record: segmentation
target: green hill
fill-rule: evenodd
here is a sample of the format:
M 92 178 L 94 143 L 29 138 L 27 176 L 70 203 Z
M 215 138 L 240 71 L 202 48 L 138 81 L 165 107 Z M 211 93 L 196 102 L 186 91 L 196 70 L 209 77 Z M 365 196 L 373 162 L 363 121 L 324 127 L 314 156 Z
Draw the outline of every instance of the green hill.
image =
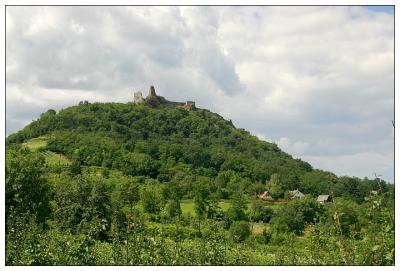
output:
M 354 182 L 359 185 L 360 179 L 347 177 L 340 179 L 332 173 L 313 169 L 311 165 L 280 150 L 276 144 L 263 141 L 242 129 L 235 128 L 231 121 L 227 121 L 220 116 L 207 110 L 193 107 L 185 107 L 184 103 L 170 102 L 163 97 L 157 96 L 153 90 L 141 104 L 127 103 L 90 103 L 86 101 L 57 112 L 51 109 L 20 131 L 9 136 L 6 140 L 7 144 L 30 141 L 37 148 L 60 154 L 85 166 L 100 166 L 121 171 L 126 175 L 148 177 L 167 183 L 183 172 L 187 175 L 196 176 L 204 176 L 214 179 L 223 189 L 233 175 L 241 179 L 243 185 L 248 187 L 252 184 L 266 184 L 274 174 L 278 176 L 281 195 L 285 191 L 299 189 L 312 195 L 354 193 Z M 357 196 L 361 202 L 366 193 L 377 186 L 376 182 L 366 181 Z M 46 140 L 45 146 L 40 139 L 45 136 Z
M 379 181 L 345 176 L 339 177 L 332 173 L 312 168 L 309 164 L 282 151 L 274 144 L 263 141 L 208 110 L 196 108 L 194 102 L 172 102 L 156 95 L 153 88 L 146 100 L 136 93 L 134 103 L 93 103 L 85 102 L 59 111 L 49 110 L 20 131 L 6 138 L 6 265 L 320 265 L 390 265 L 394 263 L 394 185 Z M 267 190 L 277 200 L 272 202 L 257 199 L 254 195 Z M 316 201 L 316 195 L 327 194 L 332 195 L 335 201 L 323 205 Z M 307 195 L 300 199 L 291 200 L 289 190 L 298 189 Z
M 288 182 L 288 189 L 295 189 L 298 181 L 303 174 L 312 170 L 310 165 L 283 152 L 274 144 L 260 140 L 241 129 L 236 129 L 230 121 L 226 121 L 220 116 L 203 109 L 189 110 L 179 107 L 160 106 L 156 108 L 152 108 L 146 105 L 135 105 L 131 103 L 84 103 L 61 110 L 57 113 L 53 110 L 49 110 L 19 132 L 8 137 L 6 143 L 19 143 L 45 135 L 48 139 L 47 149 L 51 151 L 64 154 L 71 159 L 76 159 L 89 166 L 103 166 L 120 170 L 129 175 L 145 175 L 164 181 L 168 181 L 172 178 L 170 169 L 177 166 L 189 167 L 199 173 L 215 177 L 222 171 L 233 171 L 252 182 L 264 182 L 269 179 L 272 174 L 277 173 Z

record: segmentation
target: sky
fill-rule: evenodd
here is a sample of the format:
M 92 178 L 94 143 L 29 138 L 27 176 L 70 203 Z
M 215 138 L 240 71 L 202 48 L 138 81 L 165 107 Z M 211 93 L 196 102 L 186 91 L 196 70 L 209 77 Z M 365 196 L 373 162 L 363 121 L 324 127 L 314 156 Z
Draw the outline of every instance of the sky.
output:
M 394 182 L 394 130 L 392 124 L 394 117 L 394 13 L 391 7 L 342 6 L 260 7 L 26 7 L 7 6 L 6 11 L 6 133 L 11 134 L 21 129 L 50 108 L 58 110 L 85 100 L 92 102 L 128 102 L 133 100 L 133 92 L 139 90 L 146 94 L 150 85 L 154 85 L 158 94 L 174 101 L 195 100 L 197 107 L 208 109 L 232 120 L 236 127 L 245 129 L 262 139 L 276 144 L 294 157 L 308 162 L 314 167 L 342 175 L 373 178 L 376 172 L 389 182 Z

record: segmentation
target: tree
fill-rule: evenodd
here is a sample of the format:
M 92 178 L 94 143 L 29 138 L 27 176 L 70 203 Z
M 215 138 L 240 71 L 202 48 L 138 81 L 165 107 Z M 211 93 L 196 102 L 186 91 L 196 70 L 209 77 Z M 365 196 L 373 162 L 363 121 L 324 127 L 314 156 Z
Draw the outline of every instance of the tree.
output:
M 133 177 L 133 178 L 129 176 L 130 177 L 124 177 L 127 178 L 117 186 L 117 190 L 119 193 L 119 199 L 118 199 L 121 203 L 129 205 L 136 203 L 140 200 L 140 193 L 139 195 L 140 190 L 140 186 L 136 178 L 138 177 Z
M 260 193 L 265 191 L 266 189 L 266 185 L 261 182 L 255 182 L 257 183 L 253 183 L 250 187 L 249 191 L 251 195 L 260 194 Z
M 337 177 L 333 173 L 327 172 L 320 170 L 314 170 L 301 176 L 300 181 L 300 186 L 302 190 L 303 188 L 304 193 L 310 194 L 315 197 L 322 194 L 330 194 L 334 183 L 337 181 Z
M 40 153 L 31 153 L 28 149 L 17 146 L 12 147 L 8 146 L 6 153 L 6 216 L 12 208 L 17 214 L 30 213 L 36 216 L 39 222 L 44 222 L 50 213 L 49 196 L 49 184 L 47 178 L 45 178 L 45 159 Z
M 234 221 L 229 230 L 229 234 L 231 238 L 234 242 L 242 242 L 250 236 L 251 232 L 249 223 L 245 221 Z
M 280 198 L 283 196 L 284 192 L 284 191 L 280 182 L 280 179 L 278 174 L 273 174 L 271 177 L 270 181 L 267 184 L 267 189 L 270 193 L 273 198 Z
M 153 178 L 157 177 L 158 173 L 159 166 L 158 162 L 152 159 L 150 155 L 141 153 L 127 153 L 122 157 L 122 161 L 118 167 L 122 170 L 123 173 L 127 175 L 138 176 L 149 176 Z
M 275 216 L 273 220 L 274 228 L 279 232 L 293 232 L 297 234 L 301 234 L 302 233 L 304 229 L 306 224 L 304 220 L 304 216 L 303 213 L 299 212 L 292 206 L 286 205 L 286 206 L 282 208 L 280 212 Z
M 251 205 L 250 217 L 252 221 L 257 222 L 269 223 L 270 222 L 272 218 L 274 213 L 272 208 L 265 206 L 261 203 L 258 201 L 253 201 Z
M 180 202 L 179 198 L 173 198 L 175 199 L 170 199 L 167 204 L 165 208 L 166 208 L 166 211 L 169 217 L 172 218 L 178 217 L 182 214 L 181 205 L 180 207 Z
M 95 220 L 102 221 L 106 226 L 102 234 L 102 238 L 104 239 L 106 231 L 110 225 L 111 221 L 111 200 L 110 193 L 111 187 L 96 177 L 90 176 L 84 176 L 80 175 L 70 178 L 64 175 L 54 188 L 55 195 L 54 218 L 62 229 L 69 229 L 74 232 L 78 232 L 83 229 L 84 223 Z
M 202 177 L 204 178 L 199 178 L 196 183 L 194 189 L 194 195 L 195 211 L 198 218 L 198 226 L 199 234 L 201 231 L 200 225 L 201 223 L 201 219 L 203 219 L 204 218 L 207 211 L 208 203 L 208 198 L 210 191 L 209 189 L 210 181 L 208 178 Z
M 75 176 L 81 174 L 82 172 L 81 163 L 82 162 L 77 159 L 74 159 L 69 167 L 69 171 L 71 176 Z
M 247 203 L 243 193 L 237 192 L 239 193 L 235 193 L 232 199 L 232 203 L 230 207 L 228 208 L 227 213 L 230 218 L 234 221 L 248 220 L 246 213 L 247 207 Z
M 298 200 L 294 200 L 289 202 L 281 208 L 281 210 L 277 213 L 273 219 L 273 223 L 276 229 L 280 232 L 293 232 L 297 234 L 301 234 L 308 223 L 313 223 L 318 222 L 319 218 L 323 212 L 323 207 L 313 198 L 309 196 L 306 196 Z
M 251 186 L 251 182 L 247 179 L 239 177 L 237 174 L 235 174 L 227 185 L 227 190 L 231 196 L 237 193 L 247 193 L 250 186 Z
M 155 185 L 151 185 L 147 184 L 141 188 L 140 195 L 140 199 L 145 212 L 153 214 L 156 214 L 160 212 L 160 211 L 161 205 L 160 207 L 161 201 L 160 196 L 157 190 Z
M 337 224 L 338 229 L 340 233 L 348 237 L 353 233 L 357 233 L 360 229 L 360 225 L 358 217 L 359 217 L 359 206 L 354 202 L 350 200 L 343 199 L 337 198 L 334 202 L 330 209 L 330 217 L 332 222 Z
M 210 198 L 207 210 L 207 218 L 212 219 L 221 218 L 222 214 L 222 211 L 219 205 L 219 195 L 216 193 L 212 193 L 209 198 Z
M 181 207 L 180 205 L 180 201 L 182 197 L 182 189 L 181 184 L 178 180 L 174 180 L 167 183 L 165 183 L 161 184 L 161 191 L 163 195 L 163 200 L 164 200 L 168 201 L 166 205 L 165 209 L 167 213 L 170 218 L 180 217 L 182 213 Z

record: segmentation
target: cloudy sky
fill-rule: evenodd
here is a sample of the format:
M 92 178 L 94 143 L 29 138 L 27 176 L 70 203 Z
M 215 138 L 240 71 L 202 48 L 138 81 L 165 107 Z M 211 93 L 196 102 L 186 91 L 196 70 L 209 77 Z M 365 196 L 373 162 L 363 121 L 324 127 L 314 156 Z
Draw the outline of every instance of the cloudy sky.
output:
M 141 90 L 146 93 L 149 85 L 153 84 L 158 94 L 175 101 L 195 100 L 198 107 L 209 109 L 233 121 L 236 127 L 244 128 L 261 139 L 277 143 L 283 150 L 310 163 L 316 168 L 328 170 L 340 175 L 373 177 L 374 172 L 383 175 L 386 180 L 393 181 L 394 161 L 394 134 L 391 122 L 394 118 L 394 11 L 389 8 L 345 7 L 35 7 L 7 7 L 6 9 L 6 116 L 7 134 L 18 131 L 49 108 L 59 109 L 76 104 L 82 100 L 127 102 L 133 100 L 133 90 Z

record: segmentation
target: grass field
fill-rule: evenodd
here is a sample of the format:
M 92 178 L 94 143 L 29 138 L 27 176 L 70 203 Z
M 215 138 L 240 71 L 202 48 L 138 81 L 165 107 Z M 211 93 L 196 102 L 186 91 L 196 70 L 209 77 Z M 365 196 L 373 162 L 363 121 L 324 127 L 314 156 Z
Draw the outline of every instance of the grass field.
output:
M 266 231 L 269 227 L 269 225 L 264 223 L 252 223 L 252 233 L 257 234 L 261 234 L 264 230 L 265 229 Z
M 55 153 L 50 151 L 47 151 L 43 153 L 45 157 L 46 161 L 47 164 L 52 165 L 69 165 L 70 163 L 70 162 L 67 157 L 63 156 L 65 155 Z
M 181 205 L 182 213 L 189 213 L 194 216 L 195 216 L 195 205 L 193 200 L 191 199 L 184 199 L 186 200 L 181 200 Z M 263 201 L 263 202 L 266 206 L 270 207 L 275 210 L 279 208 L 284 204 L 287 204 L 284 202 L 269 202 Z M 229 200 L 220 200 L 219 205 L 223 211 L 227 211 L 231 204 Z M 247 202 L 247 208 L 250 209 L 251 205 L 250 201 L 248 204 Z
M 183 200 L 181 201 L 181 205 L 182 213 L 189 213 L 194 216 L 196 215 L 195 210 L 195 205 L 193 200 L 189 199 L 190 200 Z M 223 211 L 226 211 L 231 205 L 232 204 L 228 201 L 221 201 L 220 200 L 219 205 Z
M 50 151 L 42 152 L 45 157 L 46 161 L 47 164 L 52 165 L 68 165 L 71 163 L 70 162 L 67 157 L 63 156 L 65 155 L 55 153 Z M 47 138 L 45 137 L 37 137 L 39 138 L 34 138 L 27 141 L 27 142 L 23 143 L 23 145 L 27 147 L 32 151 L 36 151 L 40 148 L 45 147 L 47 144 Z
M 182 213 L 185 214 L 189 214 L 189 213 L 194 216 L 195 214 L 194 205 L 194 201 L 192 200 L 182 200 L 180 204 L 181 205 Z
M 47 144 L 47 138 L 45 137 L 37 137 L 39 138 L 34 138 L 29 140 L 25 143 L 22 144 L 27 147 L 31 150 L 34 151 L 42 147 L 45 147 Z

